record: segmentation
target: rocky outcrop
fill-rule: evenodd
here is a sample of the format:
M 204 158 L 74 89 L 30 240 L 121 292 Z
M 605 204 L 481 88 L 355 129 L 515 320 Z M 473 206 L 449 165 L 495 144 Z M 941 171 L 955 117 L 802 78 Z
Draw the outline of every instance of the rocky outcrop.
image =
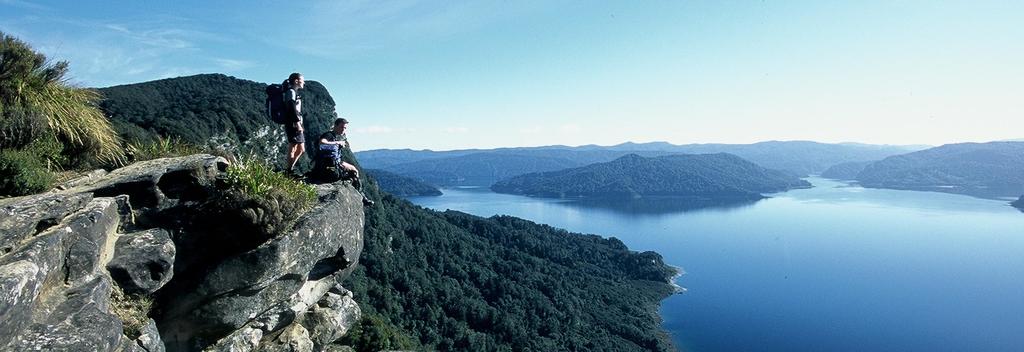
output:
M 344 183 L 317 185 L 318 203 L 291 226 L 271 234 L 250 232 L 254 225 L 238 223 L 247 217 L 226 217 L 214 210 L 223 192 L 219 179 L 227 168 L 226 160 L 206 154 L 141 162 L 109 173 L 98 172 L 68 183 L 51 193 L 0 200 L 0 350 L 139 351 L 216 351 L 287 350 L 317 351 L 326 349 L 359 319 L 358 307 L 339 282 L 355 268 L 362 248 L 363 211 L 360 194 Z M 269 213 L 274 209 L 245 209 L 238 212 Z M 150 301 L 157 308 L 147 313 Z M 144 307 L 133 310 L 118 307 Z
M 1011 205 L 1023 211 L 1024 211 L 1024 195 L 1021 195 L 1019 199 L 1011 203 Z
M 172 268 L 176 249 L 166 230 L 162 229 L 152 229 L 124 235 L 117 239 L 113 259 L 106 265 L 110 275 L 126 292 L 135 293 L 151 294 L 164 285 L 172 278 L 173 274 Z

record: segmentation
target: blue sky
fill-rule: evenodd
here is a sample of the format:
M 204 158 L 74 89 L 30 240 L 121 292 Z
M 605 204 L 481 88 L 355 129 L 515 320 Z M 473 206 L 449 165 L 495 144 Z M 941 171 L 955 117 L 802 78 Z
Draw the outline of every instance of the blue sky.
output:
M 356 150 L 383 148 L 444 149 L 662 141 L 677 143 L 747 143 L 766 140 L 804 140 L 893 144 L 932 144 L 1024 138 L 1024 11 L 1024 2 L 848 1 L 411 1 L 222 1 L 128 2 L 0 0 L 0 31 L 17 36 L 54 59 L 70 60 L 72 80 L 82 86 L 99 87 L 214 71 L 261 82 L 279 82 L 294 70 L 325 84 L 338 104 L 338 112 L 352 121 L 350 136 Z

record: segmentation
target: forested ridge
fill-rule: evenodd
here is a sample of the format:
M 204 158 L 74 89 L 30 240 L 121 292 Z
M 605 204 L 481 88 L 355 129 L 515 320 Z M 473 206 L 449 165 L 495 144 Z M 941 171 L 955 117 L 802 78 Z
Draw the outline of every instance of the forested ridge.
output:
M 674 273 L 655 252 L 632 253 L 618 239 L 578 234 L 508 216 L 483 218 L 455 211 L 438 212 L 425 209 L 390 195 L 384 195 L 380 207 L 373 208 L 366 216 L 366 238 L 360 266 L 347 281 L 369 316 L 353 339 L 358 347 L 363 335 L 377 336 L 375 348 L 413 348 L 433 350 L 504 351 L 660 351 L 673 349 L 662 328 L 656 312 L 660 301 L 674 290 L 667 282 Z M 412 342 L 386 338 L 388 329 L 412 335 Z
M 1018 196 L 1024 192 L 1024 142 L 991 142 L 987 143 L 971 143 L 951 144 L 916 152 L 890 157 L 869 165 L 856 177 L 860 184 L 866 187 L 939 191 L 994 197 Z
M 443 194 L 438 188 L 431 185 L 412 178 L 399 175 L 387 171 L 376 169 L 365 169 L 364 171 L 376 180 L 381 190 L 395 195 L 404 197 L 411 196 L 438 196 Z
M 522 175 L 497 183 L 490 188 L 496 192 L 551 197 L 616 197 L 679 196 L 705 198 L 732 198 L 757 199 L 764 193 L 783 191 L 793 188 L 810 187 L 808 183 L 784 172 L 767 169 L 733 155 L 722 153 L 694 155 L 672 155 L 648 158 L 633 154 L 605 163 L 599 163 L 577 168 L 550 172 Z
M 862 162 L 851 162 L 834 165 L 823 172 L 822 172 L 820 176 L 826 178 L 842 180 L 855 180 L 860 172 L 864 170 L 867 166 L 876 161 L 864 161 Z
M 283 158 L 285 146 L 283 128 L 269 119 L 265 113 L 266 83 L 244 80 L 221 74 L 202 74 L 98 89 L 103 98 L 99 106 L 110 119 L 118 133 L 129 142 L 150 143 L 158 139 L 168 139 L 198 146 L 220 148 L 242 155 L 252 155 L 269 162 L 278 162 Z M 322 133 L 330 129 L 334 119 L 335 103 L 325 87 L 316 81 L 307 80 L 304 88 L 298 92 L 303 99 L 304 124 L 308 152 L 300 160 L 299 169 L 309 169 L 314 142 Z

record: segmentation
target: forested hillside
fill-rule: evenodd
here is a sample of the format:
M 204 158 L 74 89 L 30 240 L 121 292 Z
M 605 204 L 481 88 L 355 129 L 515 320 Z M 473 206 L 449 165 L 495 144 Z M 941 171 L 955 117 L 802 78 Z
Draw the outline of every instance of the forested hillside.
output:
M 674 290 L 667 282 L 674 272 L 654 252 L 632 253 L 618 240 L 578 234 L 508 216 L 484 218 L 453 211 L 434 212 L 386 194 L 379 207 L 375 207 L 366 215 L 366 239 L 360 265 L 344 286 L 351 287 L 367 315 L 358 331 L 349 342 L 369 350 L 408 348 L 420 350 L 513 351 L 661 351 L 673 349 L 661 328 L 657 312 L 660 301 Z
M 565 168 L 579 166 L 579 164 L 569 159 L 544 156 L 528 156 L 491 153 L 476 153 L 467 155 L 441 159 L 426 160 L 389 166 L 386 170 L 438 185 L 489 185 L 498 180 L 526 172 L 560 170 Z
M 281 126 L 270 121 L 265 114 L 265 88 L 268 84 L 235 78 L 221 74 L 202 74 L 98 89 L 104 98 L 99 106 L 111 120 L 115 128 L 126 140 L 147 142 L 160 138 L 173 138 L 196 146 L 217 145 L 229 145 L 241 149 L 241 153 L 254 153 L 264 159 L 279 160 L 286 145 Z M 333 124 L 335 103 L 324 86 L 315 81 L 308 80 L 300 94 L 303 98 L 303 107 L 307 142 L 311 142 Z M 303 157 L 303 163 L 308 165 L 308 158 Z
M 1024 194 L 1024 142 L 991 142 L 989 143 L 969 143 L 945 145 L 927 150 L 890 157 L 869 165 L 858 175 L 857 180 L 866 187 L 923 190 L 959 193 L 988 197 L 1014 197 Z
M 407 177 L 395 174 L 387 171 L 376 169 L 363 169 L 367 174 L 376 180 L 381 190 L 394 195 L 402 197 L 415 196 L 438 196 L 443 194 L 438 188 L 423 182 Z
M 794 188 L 810 187 L 809 183 L 782 172 L 766 169 L 736 156 L 724 154 L 676 155 L 646 158 L 633 154 L 605 163 L 600 163 L 572 169 L 551 172 L 522 175 L 497 183 L 491 187 L 495 192 L 551 197 L 606 197 L 631 198 L 653 196 L 679 196 L 709 199 L 720 198 L 747 199 L 759 199 L 762 193 L 778 192 Z
M 865 161 L 863 162 L 851 162 L 834 165 L 821 173 L 821 177 L 840 180 L 855 180 L 860 172 L 864 170 L 867 166 L 876 161 Z

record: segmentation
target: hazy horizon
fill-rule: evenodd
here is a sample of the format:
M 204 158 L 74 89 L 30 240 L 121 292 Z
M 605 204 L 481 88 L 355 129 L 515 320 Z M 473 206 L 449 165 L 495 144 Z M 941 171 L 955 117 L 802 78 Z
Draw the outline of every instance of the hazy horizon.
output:
M 401 148 L 385 148 L 363 149 L 355 148 L 354 151 L 358 152 L 378 150 L 402 150 L 407 149 L 417 151 L 431 151 L 440 152 L 466 150 L 483 150 L 509 148 L 532 148 L 555 147 L 563 147 L 574 148 L 591 146 L 602 147 L 613 147 L 625 144 L 635 144 L 668 143 L 676 146 L 691 145 L 713 145 L 717 144 L 730 145 L 745 145 L 770 142 L 810 142 L 826 144 L 852 144 L 893 147 L 916 148 L 930 148 L 950 144 L 973 143 L 1008 142 L 1024 142 L 1024 138 L 1019 138 L 1015 139 L 1011 139 L 987 141 L 970 141 L 951 143 L 945 143 L 936 145 L 926 144 L 877 144 L 852 141 L 832 142 L 825 142 L 810 140 L 777 140 L 771 139 L 748 143 L 722 143 L 718 142 L 696 143 L 675 143 L 664 141 L 649 141 L 641 142 L 631 141 L 609 144 L 580 144 L 576 145 L 558 144 L 530 145 L 504 146 L 481 148 L 468 147 L 464 148 L 440 149 L 399 147 Z
M 84 1 L 0 0 L 0 31 L 21 38 L 53 60 L 69 60 L 72 82 L 93 88 L 203 73 L 222 73 L 259 82 L 280 82 L 293 70 L 325 85 L 337 103 L 339 114 L 352 121 L 350 138 L 356 150 L 411 148 L 439 150 L 555 145 L 614 145 L 623 141 L 744 144 L 767 140 L 811 140 L 826 143 L 853 141 L 866 144 L 927 145 L 1019 139 L 1024 127 L 1024 26 L 1024 3 L 996 1 L 970 2 L 899 2 L 873 1 L 849 3 L 751 1 L 736 3 L 694 2 L 641 3 L 550 1 L 438 3 L 414 0 L 292 3 L 285 19 L 280 8 L 237 1 L 118 4 L 113 11 L 106 2 Z

